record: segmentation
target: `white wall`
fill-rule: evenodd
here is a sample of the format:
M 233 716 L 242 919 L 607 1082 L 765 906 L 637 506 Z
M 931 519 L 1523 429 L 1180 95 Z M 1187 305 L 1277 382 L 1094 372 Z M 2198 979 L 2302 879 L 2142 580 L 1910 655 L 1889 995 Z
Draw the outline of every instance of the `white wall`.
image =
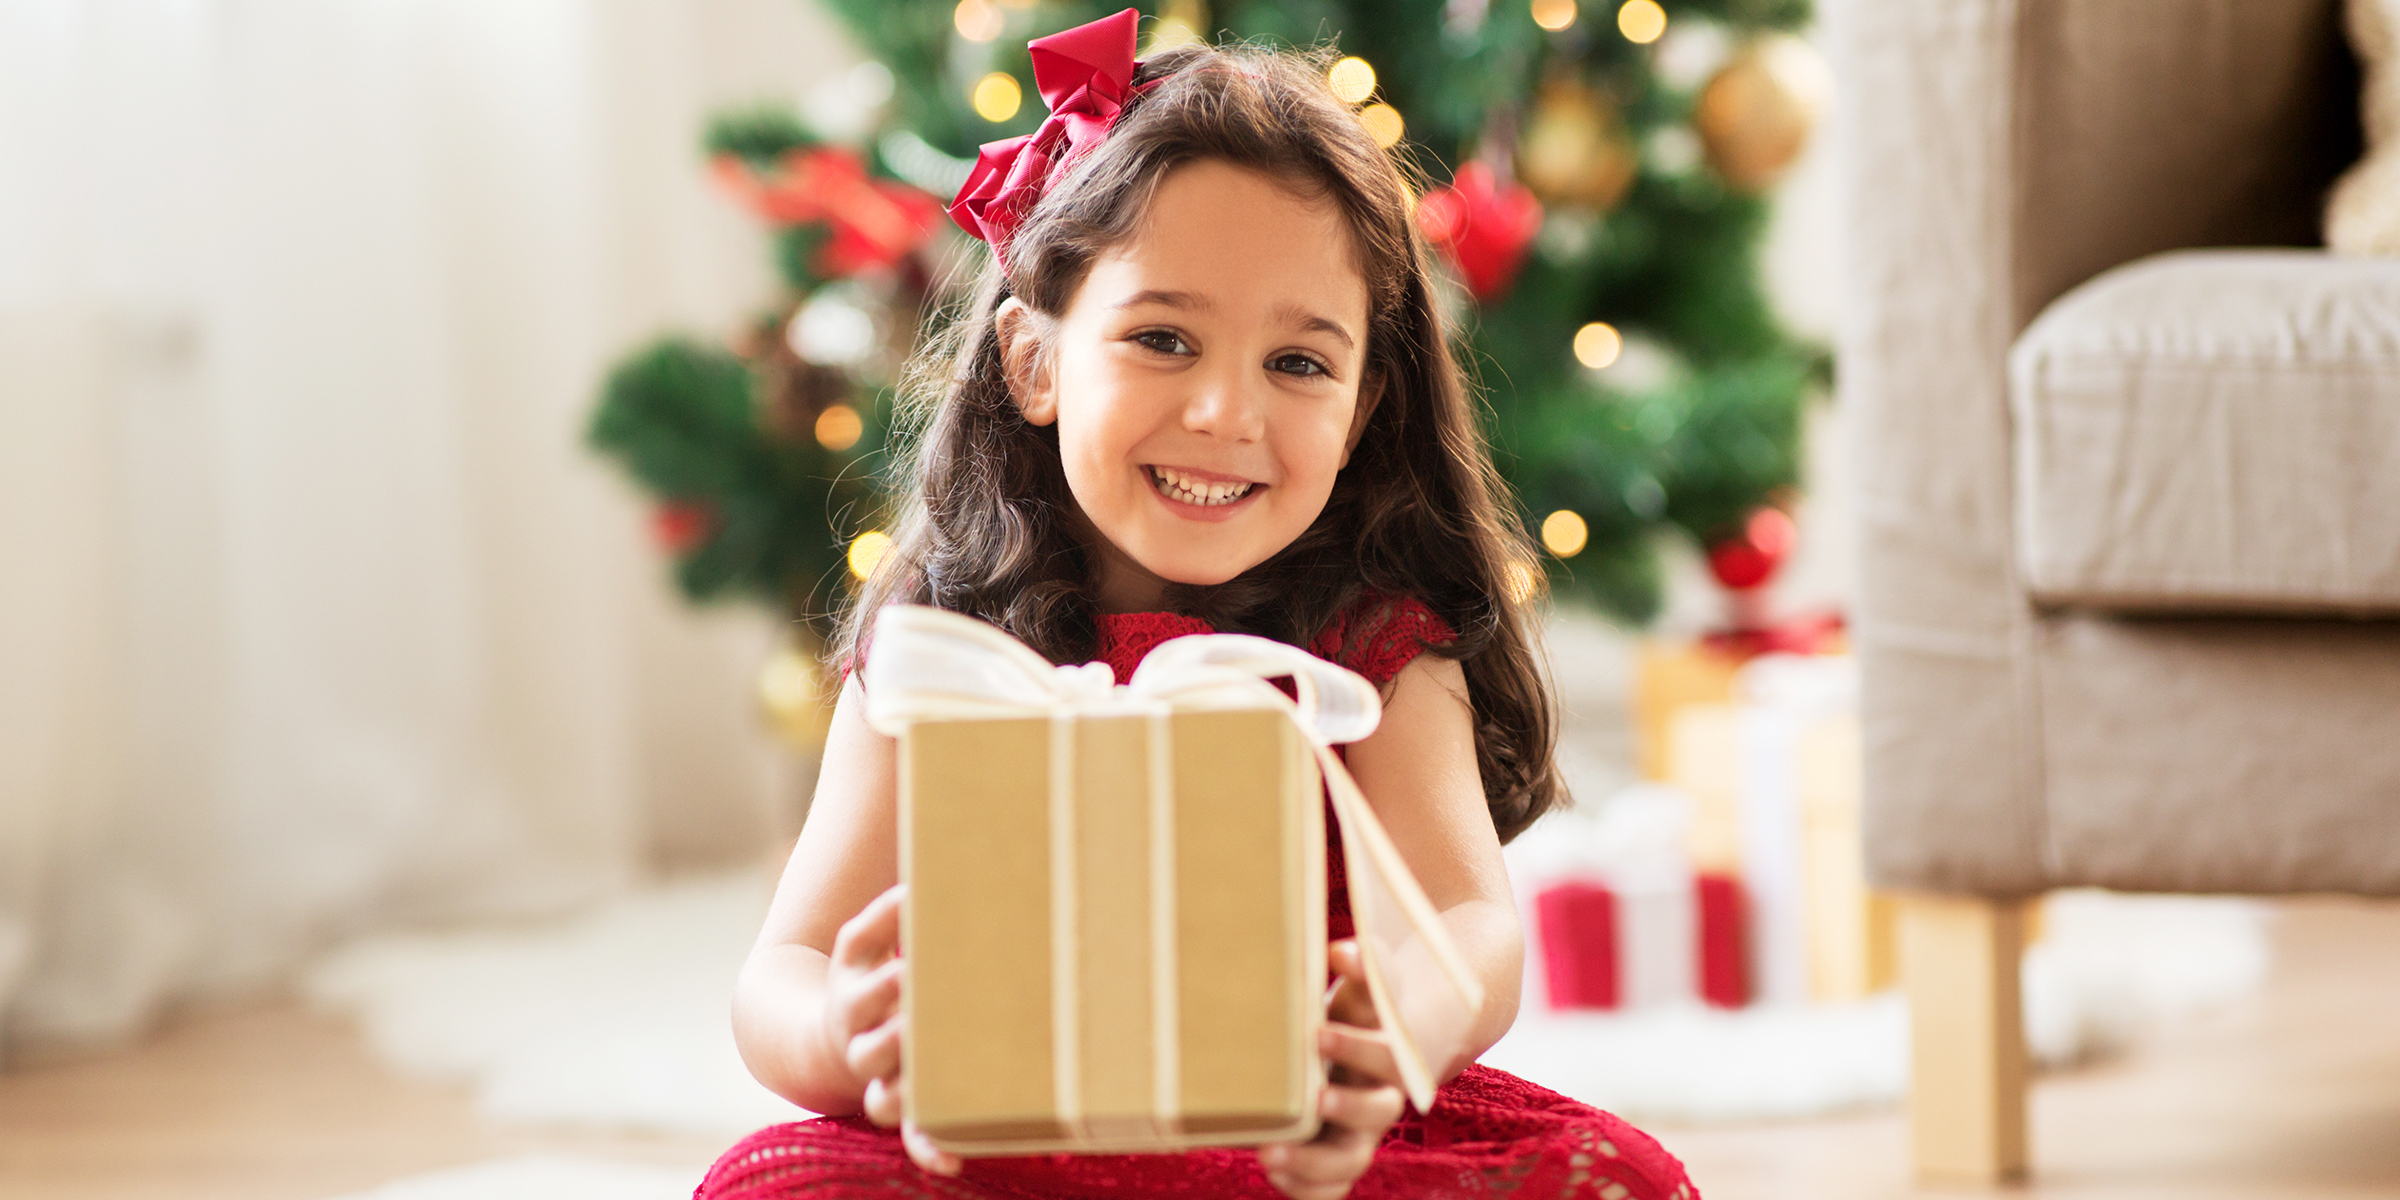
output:
M 825 19 L 795 0 L 267 0 L 234 6 L 158 0 L 26 0 L 0 7 L 0 1055 L 122 1038 L 170 1001 L 255 986 L 329 938 L 367 926 L 545 910 L 622 885 L 664 863 L 754 856 L 791 829 L 789 769 L 751 711 L 751 680 L 777 633 L 759 612 L 691 613 L 672 596 L 636 494 L 579 444 L 601 371 L 615 354 L 666 326 L 719 334 L 772 288 L 761 233 L 705 184 L 696 142 L 706 113 L 726 101 L 802 91 L 845 54 Z

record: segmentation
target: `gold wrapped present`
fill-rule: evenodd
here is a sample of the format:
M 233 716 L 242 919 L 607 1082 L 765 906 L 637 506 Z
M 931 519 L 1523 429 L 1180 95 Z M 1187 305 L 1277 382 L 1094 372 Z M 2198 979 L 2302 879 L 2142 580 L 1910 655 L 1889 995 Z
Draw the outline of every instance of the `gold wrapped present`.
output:
M 900 808 L 907 1115 L 940 1147 L 962 1155 L 1147 1151 L 1304 1139 L 1314 1134 L 1325 1068 L 1316 1051 L 1326 977 L 1324 817 L 1328 793 L 1341 826 L 1371 996 L 1402 1060 L 1403 1083 L 1420 1106 L 1430 1105 L 1436 1056 L 1466 1033 L 1483 994 L 1329 745 L 1370 733 L 1380 712 L 1374 688 L 1355 675 L 1284 644 L 1236 635 L 1196 635 L 1158 647 L 1127 686 L 1116 687 L 1106 665 L 1056 668 L 995 628 L 955 614 L 903 605 L 880 615 L 864 678 L 871 722 L 900 739 Z M 1297 701 L 1264 681 L 1294 677 Z

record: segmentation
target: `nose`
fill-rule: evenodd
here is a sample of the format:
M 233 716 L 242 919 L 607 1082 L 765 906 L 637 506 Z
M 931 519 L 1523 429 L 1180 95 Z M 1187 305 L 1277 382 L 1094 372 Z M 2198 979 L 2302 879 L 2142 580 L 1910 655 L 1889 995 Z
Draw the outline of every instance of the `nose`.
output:
M 1255 442 L 1263 436 L 1265 422 L 1263 382 L 1249 378 L 1250 372 L 1219 371 L 1209 373 L 1184 403 L 1181 425 L 1189 432 L 1207 435 L 1237 443 Z

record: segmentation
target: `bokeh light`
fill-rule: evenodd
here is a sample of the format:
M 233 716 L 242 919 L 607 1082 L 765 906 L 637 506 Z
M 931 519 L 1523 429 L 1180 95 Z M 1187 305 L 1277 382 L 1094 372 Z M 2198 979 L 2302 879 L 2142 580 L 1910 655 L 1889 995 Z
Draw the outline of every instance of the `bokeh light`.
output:
M 997 123 L 1005 121 L 1015 116 L 1022 102 L 1022 87 L 1013 76 L 1005 72 L 992 72 L 982 77 L 975 86 L 971 95 L 972 106 L 978 115 L 988 122 Z
M 869 579 L 892 548 L 892 539 L 881 530 L 868 530 L 853 540 L 847 552 L 847 564 L 852 575 L 861 581 Z
M 847 450 L 858 443 L 864 432 L 863 420 L 855 408 L 844 404 L 829 405 L 821 412 L 814 424 L 814 435 L 819 444 L 829 450 L 837 452 Z
M 1002 32 L 1005 20 L 1004 14 L 989 0 L 960 0 L 953 14 L 954 26 L 961 37 L 974 42 L 991 42 Z
M 1373 95 L 1376 84 L 1376 75 L 1372 66 L 1362 58 L 1351 56 L 1337 61 L 1328 72 L 1328 82 L 1338 98 L 1348 104 L 1359 104 Z
M 1571 27 L 1577 18 L 1578 12 L 1577 0 L 1531 0 L 1531 14 L 1536 24 L 1547 31 L 1558 32 Z
M 1647 44 L 1655 41 L 1664 34 L 1668 20 L 1665 11 L 1656 0 L 1627 0 L 1618 11 L 1617 22 L 1621 33 L 1629 40 L 1638 44 Z
M 1375 103 L 1360 110 L 1359 117 L 1378 146 L 1388 148 L 1397 144 L 1403 136 L 1405 124 L 1399 112 L 1389 104 Z
M 1514 604 L 1523 604 L 1531 600 L 1538 594 L 1542 580 L 1542 574 L 1526 562 L 1512 559 L 1505 566 L 1505 585 L 1509 601 Z
M 1591 322 L 1581 327 L 1574 336 L 1572 345 L 1575 357 L 1585 367 L 1596 370 L 1604 369 L 1616 361 L 1623 349 L 1623 339 L 1614 326 L 1604 322 Z
M 1572 557 L 1582 551 L 1588 542 L 1589 532 L 1587 523 L 1578 513 L 1562 509 L 1552 512 L 1541 524 L 1541 539 L 1546 548 L 1562 559 Z
M 818 696 L 818 679 L 809 659 L 794 651 L 786 650 L 773 656 L 762 669 L 758 681 L 759 700 L 763 707 L 779 717 L 798 713 L 816 704 Z

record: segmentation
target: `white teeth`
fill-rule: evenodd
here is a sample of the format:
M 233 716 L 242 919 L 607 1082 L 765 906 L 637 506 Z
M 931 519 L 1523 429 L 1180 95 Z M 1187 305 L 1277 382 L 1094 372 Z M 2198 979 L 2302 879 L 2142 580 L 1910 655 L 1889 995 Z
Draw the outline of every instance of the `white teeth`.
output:
M 1154 485 L 1163 495 L 1188 503 L 1204 506 L 1213 506 L 1231 503 L 1247 495 L 1256 484 L 1249 482 L 1219 482 L 1207 481 L 1169 468 L 1152 466 L 1148 472 Z

